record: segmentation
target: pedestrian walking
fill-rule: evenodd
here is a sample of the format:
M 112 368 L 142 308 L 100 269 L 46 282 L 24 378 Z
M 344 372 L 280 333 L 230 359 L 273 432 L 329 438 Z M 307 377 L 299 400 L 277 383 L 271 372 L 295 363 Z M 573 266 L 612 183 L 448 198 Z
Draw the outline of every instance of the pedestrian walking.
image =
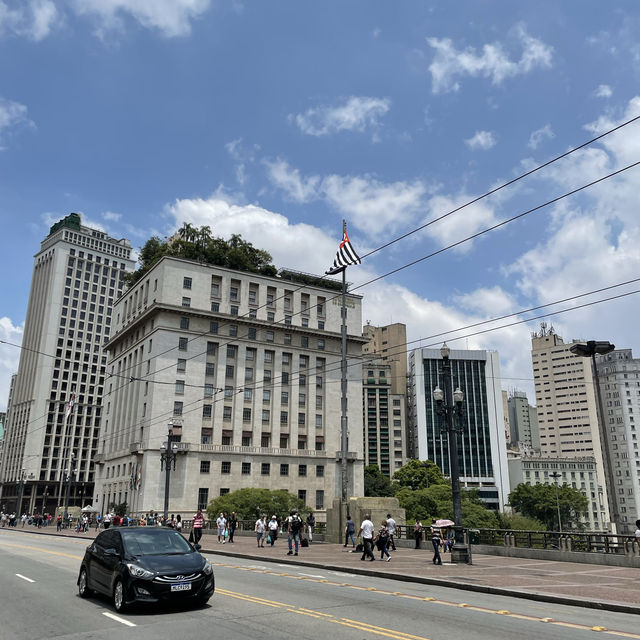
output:
M 183 525 L 181 515 L 177 513 L 175 523 L 175 529 L 179 531 L 180 532 L 182 532 Z
M 223 513 L 220 513 L 216 521 L 217 531 L 218 543 L 226 543 L 225 534 L 226 525 L 227 521 Z
M 279 526 L 276 515 L 273 515 L 268 523 L 268 536 L 267 541 L 272 548 L 277 539 Z
M 312 511 L 310 511 L 306 519 L 306 523 L 308 532 L 308 540 L 311 544 L 313 537 L 313 530 L 315 526 L 315 517 Z
M 353 549 L 356 546 L 354 534 L 355 534 L 355 524 L 351 518 L 351 517 L 348 513 L 345 528 L 345 542 L 343 546 L 346 547 L 348 546 L 349 538 L 351 541 Z
M 234 543 L 234 534 L 236 529 L 238 525 L 238 519 L 235 512 L 232 512 L 228 522 L 228 528 L 229 532 L 228 543 Z
M 300 543 L 300 532 L 303 527 L 303 522 L 296 509 L 293 509 L 285 521 L 285 525 L 288 536 L 288 551 L 287 555 L 298 555 Z M 295 553 L 292 552 L 295 545 Z
M 204 517 L 201 509 L 198 509 L 197 513 L 193 517 L 192 521 L 192 525 L 194 540 L 194 544 L 198 544 L 201 538 L 202 534 L 202 529 L 204 525 Z
M 373 537 L 375 528 L 370 518 L 370 514 L 365 514 L 363 521 L 362 521 L 358 536 L 362 536 L 363 544 L 363 553 L 360 560 L 363 561 L 367 558 L 371 561 L 376 561 L 373 552 Z
M 421 549 L 421 543 L 423 532 L 423 526 L 421 520 L 417 519 L 415 524 L 414 529 L 415 549 Z
M 266 533 L 266 521 L 265 523 L 266 516 L 262 514 L 256 521 L 254 528 L 256 535 L 257 548 L 264 548 L 264 540 Z
M 391 550 L 396 551 L 396 548 L 394 538 L 397 530 L 397 526 L 395 521 L 389 512 L 386 519 L 389 536 L 388 546 Z
M 436 520 L 434 519 L 432 520 L 431 533 L 432 543 L 434 550 L 434 555 L 432 561 L 434 565 L 442 565 L 442 562 L 440 554 L 440 547 L 442 540 L 440 527 L 435 526 Z
M 388 545 L 390 542 L 390 534 L 388 526 L 388 522 L 385 518 L 381 522 L 381 526 L 378 531 L 376 538 L 376 543 L 381 553 L 380 560 L 383 561 L 386 553 L 387 559 L 386 557 L 387 562 L 391 561 L 391 557 L 388 549 Z

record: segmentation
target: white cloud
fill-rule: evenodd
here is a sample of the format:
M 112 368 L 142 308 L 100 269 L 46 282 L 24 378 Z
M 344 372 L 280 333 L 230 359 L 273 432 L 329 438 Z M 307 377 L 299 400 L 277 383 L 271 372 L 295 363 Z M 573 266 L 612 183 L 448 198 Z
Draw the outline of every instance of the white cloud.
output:
M 319 176 L 312 176 L 308 178 L 303 178 L 298 169 L 294 169 L 284 160 L 279 159 L 274 161 L 265 160 L 264 163 L 267 168 L 267 173 L 270 180 L 273 184 L 285 192 L 290 199 L 296 202 L 301 203 L 310 201 L 318 197 L 318 186 L 321 180 Z
M 17 102 L 5 99 L 0 97 L 0 150 L 5 149 L 4 142 L 4 138 L 14 132 L 14 131 L 23 127 L 35 127 L 34 123 L 27 117 L 27 107 Z
M 555 134 L 552 130 L 550 124 L 546 124 L 545 126 L 532 132 L 529 139 L 528 147 L 533 149 L 537 149 L 540 144 L 545 140 L 555 138 Z
M 412 221 L 422 206 L 426 188 L 422 181 L 383 183 L 370 176 L 359 176 L 355 177 L 331 175 L 323 180 L 322 189 L 325 198 L 339 211 L 350 218 L 352 222 L 371 237 L 380 237 Z
M 61 23 L 61 16 L 52 0 L 31 0 L 27 3 L 17 8 L 10 8 L 4 1 L 0 0 L 0 37 L 4 31 L 36 41 L 40 41 L 49 35 L 53 27 Z
M 248 148 L 243 144 L 242 138 L 238 138 L 227 143 L 225 148 L 235 163 L 236 181 L 242 186 L 247 180 L 246 169 L 247 171 L 247 165 L 255 163 L 255 154 L 260 149 L 259 145 L 253 145 Z
M 608 85 L 602 84 L 594 91 L 594 96 L 597 97 L 607 98 L 611 97 L 613 93 L 611 87 Z
M 454 78 L 466 76 L 490 78 L 494 85 L 498 85 L 508 78 L 527 73 L 536 68 L 551 67 L 553 48 L 527 34 L 523 27 L 518 27 L 512 32 L 522 49 L 522 54 L 518 61 L 511 60 L 500 42 L 484 45 L 479 55 L 474 47 L 468 47 L 464 50 L 457 50 L 450 38 L 439 39 L 434 37 L 427 38 L 427 43 L 436 51 L 433 60 L 429 67 L 432 78 L 432 91 L 436 93 L 459 90 L 460 84 Z
M 110 221 L 118 221 L 122 218 L 122 214 L 109 211 L 102 213 L 102 216 L 105 220 Z
M 483 287 L 469 293 L 456 296 L 455 301 L 462 307 L 471 311 L 476 312 L 486 317 L 494 317 L 509 314 L 519 310 L 511 293 L 496 285 L 489 288 Z
M 487 150 L 493 147 L 497 142 L 493 133 L 489 131 L 478 131 L 470 138 L 465 140 L 465 144 L 472 150 L 480 149 L 483 150 Z
M 119 30 L 123 28 L 123 15 L 129 15 L 145 28 L 156 29 L 167 37 L 172 37 L 189 35 L 192 21 L 197 19 L 209 8 L 210 0 L 71 0 L 75 11 L 81 15 L 88 15 L 97 17 L 101 22 L 99 33 L 112 29 Z
M 302 132 L 309 135 L 320 136 L 332 134 L 342 131 L 353 131 L 362 132 L 368 128 L 377 128 L 379 124 L 379 119 L 389 111 L 391 103 L 389 99 L 385 98 L 362 97 L 352 96 L 339 106 L 326 106 L 310 108 L 303 114 L 299 114 L 294 117 L 296 123 Z
M 17 373 L 20 355 L 20 351 L 19 347 L 9 345 L 0 343 L 0 411 L 6 411 L 6 406 L 8 398 L 11 376 L 15 373 Z M 0 318 L 0 340 L 14 344 L 21 345 L 24 328 L 24 325 L 15 325 L 11 319 L 5 316 Z

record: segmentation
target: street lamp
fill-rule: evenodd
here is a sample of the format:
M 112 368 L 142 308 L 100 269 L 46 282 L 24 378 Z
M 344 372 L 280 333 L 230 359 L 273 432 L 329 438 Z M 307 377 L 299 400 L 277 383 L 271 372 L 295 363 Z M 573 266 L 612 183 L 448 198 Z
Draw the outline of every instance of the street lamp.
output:
M 22 515 L 22 504 L 24 489 L 26 481 L 26 470 L 23 468 L 20 473 L 19 484 L 19 494 L 17 507 L 16 514 L 18 518 Z
M 166 522 L 168 518 L 169 497 L 170 485 L 170 478 L 171 468 L 175 469 L 178 447 L 176 443 L 172 443 L 171 440 L 173 428 L 173 423 L 169 421 L 168 428 L 168 435 L 167 442 L 161 445 L 161 471 L 164 467 L 165 473 L 165 484 L 164 507 L 164 521 Z
M 611 456 L 609 440 L 606 433 L 605 420 L 598 372 L 595 355 L 604 355 L 614 350 L 616 346 L 607 341 L 599 341 L 591 340 L 584 343 L 574 343 L 569 350 L 577 356 L 591 358 L 598 410 L 598 430 L 602 453 L 607 499 L 609 507 L 609 512 L 614 531 L 620 521 L 617 503 L 613 494 L 615 483 L 611 461 Z
M 454 514 L 454 524 L 455 538 L 451 553 L 452 562 L 469 562 L 469 548 L 464 542 L 464 537 L 462 525 L 462 512 L 459 477 L 456 420 L 462 416 L 462 404 L 464 395 L 460 388 L 453 389 L 450 355 L 450 350 L 445 341 L 441 349 L 441 355 L 443 359 L 443 383 L 444 391 L 437 386 L 433 391 L 433 399 L 436 404 L 436 410 L 439 416 L 443 418 L 444 431 L 448 434 L 448 440 L 450 471 L 452 486 L 452 495 Z
M 63 519 L 63 525 L 65 528 L 68 524 L 68 510 L 69 506 L 70 490 L 73 479 L 76 473 L 75 464 L 75 452 L 72 452 L 70 458 L 69 466 L 66 471 L 67 471 L 65 479 L 66 486 L 65 489 L 64 512 Z
M 49 497 L 48 489 L 48 485 L 46 485 L 44 489 L 42 504 L 42 507 L 41 512 L 43 516 L 45 513 L 46 506 L 47 502 L 47 498 Z
M 555 480 L 555 485 L 556 500 L 558 520 L 559 533 L 562 533 L 561 519 L 561 515 L 559 502 L 558 485 L 558 480 L 561 476 L 561 474 L 557 472 L 554 472 L 548 475 Z

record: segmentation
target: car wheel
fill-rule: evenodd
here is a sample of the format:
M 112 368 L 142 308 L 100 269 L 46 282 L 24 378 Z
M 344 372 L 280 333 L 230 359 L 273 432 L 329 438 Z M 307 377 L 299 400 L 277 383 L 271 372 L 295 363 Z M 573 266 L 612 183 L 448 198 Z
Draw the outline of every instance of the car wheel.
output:
M 88 574 L 86 568 L 82 567 L 78 580 L 78 593 L 81 598 L 86 598 L 91 595 L 91 591 L 88 586 Z
M 113 596 L 113 603 L 114 607 L 117 612 L 123 612 L 126 607 L 124 590 L 124 586 L 122 580 L 118 579 L 114 585 Z

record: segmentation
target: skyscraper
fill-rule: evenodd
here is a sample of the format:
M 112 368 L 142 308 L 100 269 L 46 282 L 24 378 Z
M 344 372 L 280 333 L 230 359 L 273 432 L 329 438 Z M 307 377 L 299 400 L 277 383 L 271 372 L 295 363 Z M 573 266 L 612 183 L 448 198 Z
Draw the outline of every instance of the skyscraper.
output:
M 2 504 L 19 512 L 51 511 L 61 503 L 65 470 L 76 470 L 71 489 L 72 504 L 93 500 L 94 469 L 93 458 L 97 448 L 104 388 L 106 359 L 101 347 L 109 338 L 112 305 L 122 292 L 124 274 L 134 268 L 130 242 L 125 239 L 115 240 L 102 231 L 81 225 L 80 215 L 72 213 L 54 225 L 36 253 L 19 366 L 7 415 L 4 452 L 0 480 L 2 484 Z
M 540 440 L 538 428 L 537 413 L 537 408 L 529 404 L 526 393 L 519 391 L 513 391 L 510 395 L 507 402 L 509 415 L 510 443 L 513 447 L 519 447 L 523 450 L 532 451 L 540 451 Z
M 461 488 L 474 488 L 489 507 L 502 510 L 509 496 L 509 477 L 506 452 L 506 442 L 500 383 L 499 359 L 497 352 L 480 350 L 452 350 L 450 355 L 454 388 L 459 386 L 465 395 L 462 407 L 463 414 L 458 423 L 459 432 L 458 437 L 459 468 Z M 430 459 L 441 468 L 445 476 L 449 475 L 449 464 L 447 434 L 441 427 L 442 418 L 438 415 L 432 393 L 437 386 L 442 387 L 442 358 L 439 349 L 414 349 L 409 355 L 408 395 L 409 399 L 409 420 L 414 438 L 413 446 L 414 456 L 421 460 Z

